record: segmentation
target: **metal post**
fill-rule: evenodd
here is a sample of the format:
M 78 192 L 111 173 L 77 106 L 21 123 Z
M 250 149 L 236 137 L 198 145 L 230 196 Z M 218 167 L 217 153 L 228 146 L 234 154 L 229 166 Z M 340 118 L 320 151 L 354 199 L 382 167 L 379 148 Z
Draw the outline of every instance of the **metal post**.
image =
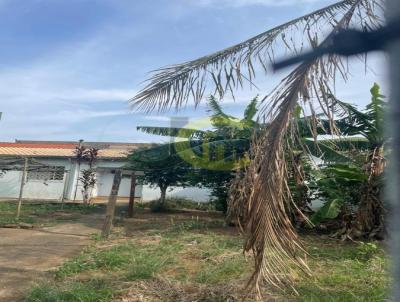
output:
M 67 190 L 69 181 L 69 177 L 71 170 L 69 169 L 70 170 L 65 170 L 64 172 L 63 189 L 61 199 L 61 208 L 62 210 L 65 202 L 65 199 L 67 194 Z M 70 165 L 71 167 L 71 164 Z
M 26 182 L 26 179 L 28 167 L 28 158 L 25 158 L 24 161 L 24 167 L 21 180 L 20 189 L 19 194 L 17 211 L 16 218 L 18 219 L 20 216 L 21 208 L 22 204 L 23 192 L 24 186 Z
M 388 46 L 390 75 L 390 83 L 391 91 L 390 95 L 389 122 L 387 129 L 388 134 L 392 137 L 392 145 L 390 146 L 391 156 L 389 163 L 387 196 L 391 210 L 390 211 L 389 231 L 391 243 L 391 251 L 393 259 L 393 301 L 400 301 L 400 225 L 398 221 L 400 217 L 400 155 L 400 71 L 400 41 L 395 41 Z M 400 18 L 400 6 L 398 0 L 387 0 L 387 17 L 388 21 Z

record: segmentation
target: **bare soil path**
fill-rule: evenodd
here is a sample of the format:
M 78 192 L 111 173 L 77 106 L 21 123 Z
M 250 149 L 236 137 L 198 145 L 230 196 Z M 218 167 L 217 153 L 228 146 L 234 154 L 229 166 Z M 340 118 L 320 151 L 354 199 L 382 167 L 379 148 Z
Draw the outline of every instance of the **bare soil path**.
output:
M 37 229 L 28 230 L 24 229 L 14 229 L 0 228 L 0 302 L 14 302 L 23 301 L 24 294 L 33 284 L 45 279 L 48 274 L 48 271 L 55 268 L 63 263 L 68 259 L 76 255 L 90 243 L 91 239 L 90 235 L 99 231 L 104 215 L 100 213 L 94 213 L 86 215 L 81 215 L 77 220 L 63 222 L 54 226 Z

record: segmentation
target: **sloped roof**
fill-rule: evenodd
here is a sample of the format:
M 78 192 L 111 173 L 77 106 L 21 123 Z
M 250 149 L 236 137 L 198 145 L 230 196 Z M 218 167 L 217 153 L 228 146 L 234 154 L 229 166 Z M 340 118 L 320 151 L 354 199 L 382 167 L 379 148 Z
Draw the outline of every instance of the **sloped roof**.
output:
M 31 141 L 27 142 L 17 141 L 12 143 L 8 142 L 0 142 L 0 156 L 37 157 L 60 157 L 75 158 L 75 149 L 78 145 L 78 143 L 61 142 L 46 142 L 36 141 L 38 142 Z M 98 154 L 98 158 L 122 159 L 127 157 L 128 153 L 131 151 L 146 145 L 146 144 L 108 143 L 106 144 L 96 143 L 100 148 Z M 82 143 L 86 146 L 93 146 L 95 143 L 90 144 Z M 109 145 L 112 144 L 112 147 Z

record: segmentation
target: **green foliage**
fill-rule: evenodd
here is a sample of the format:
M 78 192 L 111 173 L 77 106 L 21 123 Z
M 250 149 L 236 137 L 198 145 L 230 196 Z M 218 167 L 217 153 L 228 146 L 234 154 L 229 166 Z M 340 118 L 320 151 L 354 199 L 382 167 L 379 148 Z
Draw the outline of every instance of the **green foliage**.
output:
M 215 204 L 212 202 L 198 202 L 188 199 L 180 197 L 170 197 L 166 199 L 166 205 L 167 205 L 169 209 L 175 210 L 184 209 L 191 210 L 210 211 L 214 211 L 215 209 Z
M 347 206 L 349 208 L 357 204 L 359 200 L 359 190 L 360 186 L 367 178 L 367 177 L 360 167 L 342 164 L 334 164 L 313 173 L 317 176 L 316 184 L 318 189 L 317 196 L 324 199 L 325 201 L 324 205 L 310 218 L 313 223 L 318 223 L 326 219 L 334 219 L 342 212 L 343 208 Z
M 383 145 L 384 141 L 384 118 L 386 103 L 384 100 L 384 96 L 380 94 L 380 88 L 378 84 L 374 83 L 374 84 L 370 91 L 372 96 L 371 102 L 366 106 L 366 114 L 368 118 L 366 122 L 365 134 L 368 139 L 371 143 L 371 144 L 375 146 L 379 146 Z
M 64 284 L 56 284 L 46 283 L 35 286 L 31 291 L 25 301 L 30 302 L 104 302 L 111 301 L 113 297 L 112 290 L 103 280 L 98 280 L 94 279 L 87 282 L 68 281 Z
M 152 212 L 171 212 L 179 210 L 192 210 L 209 211 L 213 211 L 217 210 L 215 202 L 212 201 L 208 202 L 197 202 L 186 198 L 178 197 L 167 197 L 163 204 L 160 204 L 159 200 L 153 200 L 149 202 L 144 202 L 136 205 L 141 208 L 150 208 Z
M 173 145 L 161 145 L 149 149 L 145 149 L 133 152 L 128 156 L 130 168 L 144 171 L 144 176 L 140 176 L 139 181 L 146 184 L 151 184 L 159 186 L 185 186 L 188 182 L 186 175 L 190 168 L 190 165 L 182 160 L 178 155 Z
M 341 106 L 346 108 L 347 112 L 347 116 L 336 122 L 343 129 L 343 134 L 350 135 L 362 135 L 370 144 L 370 149 L 381 146 L 385 143 L 384 130 L 384 115 L 387 105 L 387 104 L 384 100 L 384 96 L 380 94 L 380 88 L 378 84 L 374 83 L 374 84 L 370 91 L 372 96 L 370 102 L 366 107 L 364 111 L 359 111 L 355 106 L 341 102 L 338 102 Z
M 358 242 L 359 246 L 357 248 L 357 255 L 356 259 L 357 259 L 364 262 L 369 261 L 375 257 L 378 256 L 379 252 L 379 248 L 377 244 L 372 242 Z
M 255 131 L 260 131 L 261 125 L 253 120 L 257 112 L 258 101 L 257 97 L 251 100 L 244 112 L 242 120 L 225 113 L 216 97 L 210 96 L 208 103 L 212 130 L 197 130 L 186 128 L 138 127 L 138 129 L 147 133 L 177 137 L 184 137 L 190 140 L 186 142 L 179 142 L 153 148 L 145 152 L 152 152 L 158 155 L 148 159 L 154 162 L 142 167 L 144 169 L 154 169 L 154 173 L 148 172 L 144 179 L 146 183 L 159 185 L 157 182 L 163 172 L 162 167 L 179 166 L 178 170 L 173 170 L 173 177 L 181 177 L 186 180 L 176 185 L 196 185 L 210 188 L 218 210 L 225 213 L 227 209 L 227 196 L 230 183 L 234 176 L 233 170 L 241 167 L 247 159 L 251 138 Z M 163 149 L 173 150 L 172 156 L 163 157 L 163 152 L 153 151 Z M 162 204 L 154 207 L 156 211 L 164 211 L 166 207 Z M 131 162 L 139 156 L 137 152 L 131 156 Z M 160 161 L 157 156 L 166 160 Z M 140 168 L 140 165 L 132 165 Z

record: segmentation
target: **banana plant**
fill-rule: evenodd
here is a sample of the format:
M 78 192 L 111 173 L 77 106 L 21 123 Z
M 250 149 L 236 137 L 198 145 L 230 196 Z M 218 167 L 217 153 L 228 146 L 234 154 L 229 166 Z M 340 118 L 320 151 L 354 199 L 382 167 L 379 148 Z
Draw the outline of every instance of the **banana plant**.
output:
M 386 163 L 384 152 L 384 147 L 387 139 L 384 135 L 384 114 L 387 104 L 384 100 L 384 96 L 380 94 L 380 89 L 378 84 L 374 83 L 373 87 L 370 90 L 372 98 L 370 102 L 363 111 L 358 110 L 355 106 L 339 101 L 341 107 L 346 109 L 346 115 L 336 122 L 338 126 L 344 135 L 348 135 L 343 139 L 333 139 L 328 141 L 341 149 L 346 151 L 349 156 L 355 158 L 349 153 L 352 147 L 359 152 L 357 154 L 365 157 L 361 162 L 361 166 L 356 173 L 352 170 L 351 165 L 343 166 L 338 171 L 336 166 L 332 166 L 325 169 L 327 176 L 319 182 L 321 189 L 325 191 L 327 201 L 323 207 L 313 216 L 314 221 L 319 221 L 328 218 L 336 218 L 339 210 L 344 204 L 344 197 L 346 194 L 342 191 L 349 187 L 348 180 L 355 181 L 354 176 L 357 175 L 358 187 L 356 190 L 358 195 L 357 200 L 352 202 L 356 205 L 356 211 L 355 218 L 344 231 L 345 235 L 353 238 L 358 237 L 371 237 L 380 238 L 384 232 L 384 205 L 381 198 L 382 178 Z M 335 187 L 339 189 L 337 196 L 330 195 Z M 333 177 L 330 176 L 334 171 L 341 172 Z M 327 182 L 331 184 L 330 189 L 328 189 Z M 334 179 L 336 183 L 332 184 Z M 343 180 L 345 182 L 337 183 Z M 343 174 L 345 171 L 348 175 Z

